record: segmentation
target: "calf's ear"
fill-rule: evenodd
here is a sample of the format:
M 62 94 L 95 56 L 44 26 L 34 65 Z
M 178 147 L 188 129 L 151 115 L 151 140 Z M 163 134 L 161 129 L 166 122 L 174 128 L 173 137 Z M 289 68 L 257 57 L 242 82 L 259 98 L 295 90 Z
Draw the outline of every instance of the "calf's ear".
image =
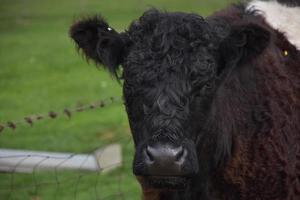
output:
M 81 20 L 77 22 L 72 25 L 69 32 L 70 36 L 75 42 L 78 49 L 82 51 L 86 58 L 93 60 L 97 64 L 103 64 L 112 74 L 116 75 L 119 66 L 122 62 L 124 57 L 126 42 L 126 38 L 125 34 L 120 34 L 110 27 L 104 19 L 99 16 L 88 18 Z
M 259 25 L 250 23 L 245 25 L 237 25 L 233 26 L 230 33 L 222 43 L 220 48 L 221 52 L 221 56 L 224 61 L 229 65 L 234 63 L 238 64 L 247 62 L 261 54 L 268 45 L 270 40 L 270 32 L 266 29 Z

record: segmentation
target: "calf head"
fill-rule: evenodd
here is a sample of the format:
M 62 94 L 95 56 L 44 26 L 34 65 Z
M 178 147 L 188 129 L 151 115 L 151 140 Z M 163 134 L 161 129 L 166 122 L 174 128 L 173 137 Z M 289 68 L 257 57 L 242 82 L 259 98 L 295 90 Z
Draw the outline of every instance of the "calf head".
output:
M 118 79 L 122 79 L 124 100 L 135 145 L 135 154 L 133 166 L 134 174 L 144 179 L 149 186 L 157 188 L 185 188 L 194 177 L 206 178 L 208 171 L 223 160 L 229 158 L 231 150 L 231 140 L 230 133 L 223 133 L 221 128 L 215 128 L 217 124 L 211 113 L 215 113 L 213 103 L 220 86 L 237 64 L 253 57 L 264 49 L 268 36 L 267 31 L 256 25 L 251 24 L 234 27 L 225 26 L 221 29 L 216 29 L 214 23 L 210 23 L 198 15 L 179 13 L 163 13 L 156 10 L 149 10 L 131 24 L 126 32 L 118 33 L 112 28 L 100 17 L 85 19 L 74 24 L 70 30 L 70 35 L 88 59 L 92 59 L 97 64 L 102 64 Z M 119 65 L 122 66 L 122 74 L 118 73 Z

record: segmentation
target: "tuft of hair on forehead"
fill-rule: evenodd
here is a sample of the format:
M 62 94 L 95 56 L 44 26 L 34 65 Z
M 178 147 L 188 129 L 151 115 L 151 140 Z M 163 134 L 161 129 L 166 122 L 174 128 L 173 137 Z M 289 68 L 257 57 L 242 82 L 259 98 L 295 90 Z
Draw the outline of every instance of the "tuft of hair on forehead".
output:
M 135 85 L 142 83 L 150 84 L 173 79 L 185 79 L 197 62 L 202 59 L 206 61 L 206 57 L 212 57 L 212 54 L 216 52 L 217 48 L 217 39 L 214 35 L 213 29 L 209 23 L 202 17 L 196 14 L 176 12 L 165 12 L 154 9 L 150 9 L 144 13 L 141 17 L 130 25 L 128 30 L 128 34 L 133 42 L 130 51 L 126 60 L 126 67 L 124 67 L 124 77 L 129 81 L 135 82 Z
M 166 50 L 170 48 L 179 49 L 183 49 L 195 46 L 195 45 L 206 42 L 207 43 L 211 42 L 214 38 L 210 36 L 210 27 L 208 23 L 204 19 L 204 18 L 196 14 L 191 13 L 173 12 L 166 12 L 160 11 L 156 9 L 150 9 L 143 14 L 139 19 L 133 22 L 130 26 L 128 31 L 130 34 L 133 41 L 142 45 L 143 46 L 154 47 L 155 51 L 158 49 L 164 49 Z

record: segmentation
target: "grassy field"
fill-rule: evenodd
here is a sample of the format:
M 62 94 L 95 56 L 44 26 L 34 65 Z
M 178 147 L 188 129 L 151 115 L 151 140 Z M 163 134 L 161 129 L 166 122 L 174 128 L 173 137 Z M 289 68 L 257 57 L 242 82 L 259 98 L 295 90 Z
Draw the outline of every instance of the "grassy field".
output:
M 110 76 L 103 71 L 89 65 L 76 53 L 74 45 L 68 37 L 68 29 L 71 23 L 78 17 L 101 13 L 109 21 L 111 26 L 121 31 L 125 29 L 131 21 L 141 15 L 143 11 L 152 6 L 169 11 L 180 11 L 200 13 L 202 15 L 206 15 L 228 4 L 231 0 L 129 0 L 124 1 L 106 0 L 0 0 L 0 124 L 12 120 L 17 120 L 29 115 L 37 113 L 44 113 L 50 110 L 60 111 L 67 107 L 74 107 L 79 104 L 87 104 L 103 98 L 114 96 L 121 96 L 121 85 L 113 81 Z M 7 148 L 48 151 L 82 153 L 89 153 L 106 144 L 117 142 L 122 143 L 124 163 L 123 167 L 107 174 L 70 172 L 25 174 L 26 175 L 0 173 L 0 199 L 23 200 L 48 200 L 57 199 L 61 200 L 74 199 L 82 200 L 93 199 L 139 199 L 140 194 L 139 187 L 131 173 L 131 163 L 133 152 L 133 147 L 126 115 L 123 106 L 119 103 L 105 108 L 76 114 L 70 120 L 63 117 L 53 120 L 46 120 L 38 122 L 32 127 L 21 125 L 14 131 L 6 128 L 0 135 L 0 148 Z M 50 182 L 50 184 L 40 185 L 45 182 Z

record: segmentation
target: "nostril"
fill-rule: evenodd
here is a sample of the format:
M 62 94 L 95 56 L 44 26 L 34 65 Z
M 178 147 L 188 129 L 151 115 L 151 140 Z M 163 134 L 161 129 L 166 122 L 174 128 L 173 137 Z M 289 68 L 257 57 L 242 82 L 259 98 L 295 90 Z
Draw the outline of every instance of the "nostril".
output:
M 182 147 L 179 147 L 178 152 L 176 154 L 176 161 L 179 161 L 182 157 L 184 153 L 184 151 Z
M 145 148 L 145 152 L 146 158 L 149 160 L 147 161 L 154 162 L 154 157 L 152 153 L 151 152 L 151 147 L 147 146 L 146 150 Z
M 186 154 L 187 156 L 187 151 L 182 147 L 180 147 L 180 148 L 176 155 L 175 162 L 179 164 L 179 163 L 183 163 L 185 160 Z

